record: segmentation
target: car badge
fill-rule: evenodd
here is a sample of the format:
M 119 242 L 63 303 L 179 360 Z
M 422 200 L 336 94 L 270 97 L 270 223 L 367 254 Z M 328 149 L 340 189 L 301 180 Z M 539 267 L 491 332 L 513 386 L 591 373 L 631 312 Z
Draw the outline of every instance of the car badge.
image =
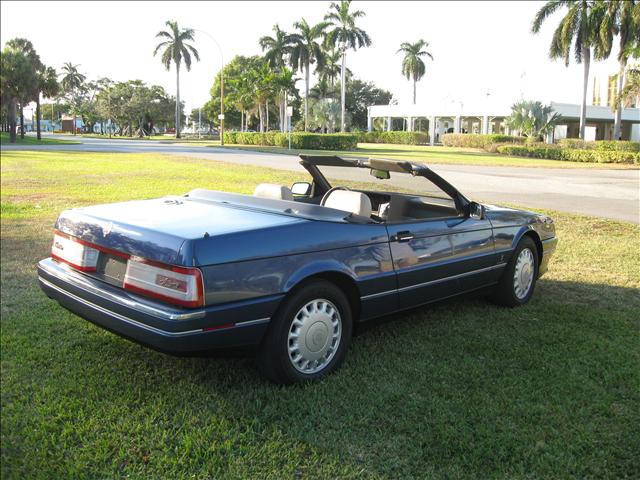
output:
M 103 235 L 106 236 L 110 234 L 113 228 L 113 223 L 111 222 L 109 222 L 106 227 L 103 228 Z

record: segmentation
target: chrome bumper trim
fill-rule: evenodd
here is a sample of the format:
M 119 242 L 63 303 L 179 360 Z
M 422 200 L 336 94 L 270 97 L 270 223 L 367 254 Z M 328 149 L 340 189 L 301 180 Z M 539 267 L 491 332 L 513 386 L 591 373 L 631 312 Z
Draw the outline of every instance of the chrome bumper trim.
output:
M 182 313 L 168 311 L 154 306 L 149 303 L 135 300 L 131 296 L 119 295 L 93 285 L 89 279 L 61 264 L 57 264 L 50 259 L 44 259 L 38 265 L 50 275 L 104 299 L 135 310 L 141 313 L 149 315 L 165 320 L 175 321 L 196 319 L 205 317 L 206 313 L 204 309 L 192 310 Z M 47 281 L 39 277 L 41 281 Z M 48 281 L 46 285 L 52 285 Z
M 68 291 L 63 289 L 40 277 L 39 278 L 40 282 L 47 286 L 76 301 L 86 305 L 100 312 L 118 320 L 144 330 L 160 335 L 168 337 L 180 337 L 190 335 L 203 333 L 202 329 L 191 330 L 178 332 L 170 332 L 148 325 L 104 308 L 94 303 L 84 299 Z

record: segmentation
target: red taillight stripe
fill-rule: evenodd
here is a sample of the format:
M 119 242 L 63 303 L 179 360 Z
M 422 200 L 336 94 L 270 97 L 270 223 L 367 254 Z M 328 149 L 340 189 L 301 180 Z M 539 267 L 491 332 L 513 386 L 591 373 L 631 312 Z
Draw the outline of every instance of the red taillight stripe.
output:
M 126 259 L 130 259 L 131 255 L 115 250 L 92 243 L 70 235 L 65 233 L 58 230 L 54 230 L 54 234 L 56 234 L 66 238 L 72 241 L 99 251 Z
M 225 324 L 212 327 L 206 327 L 201 330 L 205 331 L 211 331 L 235 327 L 236 324 L 234 323 L 229 323 Z
M 123 283 L 123 288 L 130 291 L 149 297 L 164 301 L 168 303 L 185 307 L 192 308 L 203 306 L 202 283 L 200 277 L 198 283 L 198 300 L 190 301 L 177 299 L 132 285 L 127 283 Z
M 52 253 L 51 252 L 51 257 L 56 260 L 58 261 L 66 264 L 77 270 L 84 272 L 93 272 L 97 271 L 96 267 L 91 267 L 81 266 L 74 264 L 67 260 Z

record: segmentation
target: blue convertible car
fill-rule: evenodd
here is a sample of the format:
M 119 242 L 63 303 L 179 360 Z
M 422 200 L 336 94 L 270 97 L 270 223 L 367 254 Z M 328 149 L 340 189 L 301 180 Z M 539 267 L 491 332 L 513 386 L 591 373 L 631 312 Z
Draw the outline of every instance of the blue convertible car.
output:
M 476 290 L 486 291 L 496 303 L 512 307 L 524 304 L 532 297 L 537 278 L 545 271 L 557 242 L 553 220 L 540 214 L 473 203 L 424 164 L 375 159 L 345 159 L 334 156 L 302 156 L 301 164 L 312 178 L 291 187 L 261 183 L 252 196 L 197 189 L 181 196 L 79 208 L 63 212 L 56 222 L 51 256 L 38 264 L 39 283 L 46 294 L 76 314 L 122 336 L 169 353 L 186 354 L 228 347 L 257 346 L 258 367 L 268 378 L 280 383 L 293 383 L 318 378 L 338 368 L 347 353 L 354 323 Z M 382 189 L 372 188 L 371 182 L 386 185 Z M 335 187 L 326 178 L 339 179 Z

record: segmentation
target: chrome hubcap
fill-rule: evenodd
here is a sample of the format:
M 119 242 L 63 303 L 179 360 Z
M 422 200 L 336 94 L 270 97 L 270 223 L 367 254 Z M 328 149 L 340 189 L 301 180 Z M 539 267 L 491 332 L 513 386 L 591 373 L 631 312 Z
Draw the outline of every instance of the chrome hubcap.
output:
M 524 299 L 528 294 L 531 288 L 533 282 L 535 270 L 533 252 L 528 248 L 524 248 L 517 257 L 514 273 L 514 290 L 515 294 L 518 299 Z
M 341 335 L 341 318 L 338 310 L 330 301 L 323 299 L 315 299 L 304 305 L 295 316 L 290 326 L 288 337 L 288 351 L 290 360 L 295 369 L 306 374 L 311 374 L 319 372 L 332 360 L 339 346 Z

